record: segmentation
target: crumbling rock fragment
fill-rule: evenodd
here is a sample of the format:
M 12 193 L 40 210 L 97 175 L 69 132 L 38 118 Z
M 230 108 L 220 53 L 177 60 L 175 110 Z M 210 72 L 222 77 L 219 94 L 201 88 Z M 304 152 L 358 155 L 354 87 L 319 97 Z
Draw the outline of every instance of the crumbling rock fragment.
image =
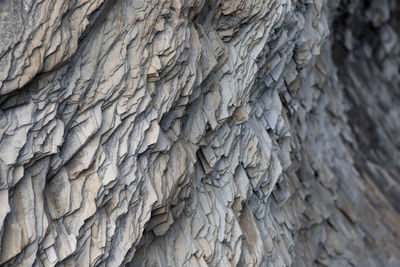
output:
M 395 0 L 332 0 L 263 0 L 157 1 L 119 0 L 33 1 L 0 1 L 0 265 L 9 266 L 375 266 L 400 266 L 400 50 L 400 4 Z

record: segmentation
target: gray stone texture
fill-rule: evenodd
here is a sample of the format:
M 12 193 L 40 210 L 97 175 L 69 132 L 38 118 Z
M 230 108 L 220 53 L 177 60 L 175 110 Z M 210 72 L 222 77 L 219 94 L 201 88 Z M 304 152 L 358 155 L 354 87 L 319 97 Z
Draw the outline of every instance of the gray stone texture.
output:
M 128 0 L 41 0 L 2 0 L 0 8 L 0 265 L 9 266 L 370 266 L 400 266 L 400 3 L 396 0 Z

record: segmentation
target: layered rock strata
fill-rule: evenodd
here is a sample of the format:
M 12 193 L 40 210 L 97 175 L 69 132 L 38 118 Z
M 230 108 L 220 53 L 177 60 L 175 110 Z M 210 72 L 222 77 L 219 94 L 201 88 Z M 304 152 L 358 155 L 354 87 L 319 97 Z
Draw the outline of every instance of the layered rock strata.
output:
M 302 0 L 209 0 L 158 0 L 150 1 L 130 0 L 18 1 L 0 1 L 0 265 L 9 266 L 368 266 L 400 266 L 400 25 L 400 4 L 395 0 Z

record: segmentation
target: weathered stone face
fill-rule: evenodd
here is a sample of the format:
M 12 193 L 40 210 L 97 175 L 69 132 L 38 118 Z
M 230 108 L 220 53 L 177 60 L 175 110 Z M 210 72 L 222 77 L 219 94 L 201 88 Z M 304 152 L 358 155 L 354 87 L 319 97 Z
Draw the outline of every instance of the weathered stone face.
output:
M 0 265 L 21 266 L 119 266 L 400 266 L 400 80 L 400 5 L 397 0 L 304 1 L 276 0 L 185 1 L 181 0 L 143 1 L 138 0 L 102 1 L 32 1 L 0 1 Z

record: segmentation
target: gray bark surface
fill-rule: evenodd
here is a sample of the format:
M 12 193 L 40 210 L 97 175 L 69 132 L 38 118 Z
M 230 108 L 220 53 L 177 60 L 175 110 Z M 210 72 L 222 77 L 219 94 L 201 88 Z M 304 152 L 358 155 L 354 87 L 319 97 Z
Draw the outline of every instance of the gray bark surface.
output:
M 400 4 L 398 0 L 150 0 L 58 0 L 2 0 L 0 6 L 0 266 L 354 266 L 400 266 Z

